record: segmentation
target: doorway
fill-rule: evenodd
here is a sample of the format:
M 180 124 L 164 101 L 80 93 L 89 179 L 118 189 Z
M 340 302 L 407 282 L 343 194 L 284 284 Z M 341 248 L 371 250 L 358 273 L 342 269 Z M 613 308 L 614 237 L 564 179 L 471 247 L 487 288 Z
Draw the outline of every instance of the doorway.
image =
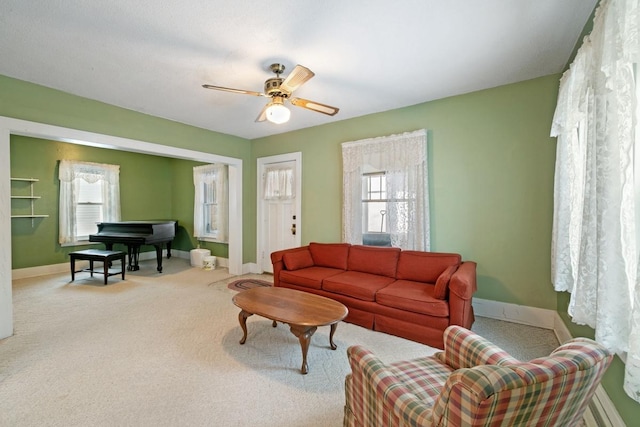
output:
M 301 220 L 302 152 L 296 152 L 257 159 L 257 259 L 259 271 L 273 273 L 270 256 L 272 252 L 284 249 L 301 246 Z
M 10 176 L 10 138 L 12 134 L 112 149 L 212 163 L 224 163 L 229 165 L 229 272 L 236 275 L 243 274 L 242 243 L 242 159 L 234 158 L 119 137 L 0 116 L 0 240 L 9 244 L 0 246 L 0 339 L 13 335 L 12 275 L 11 269 Z

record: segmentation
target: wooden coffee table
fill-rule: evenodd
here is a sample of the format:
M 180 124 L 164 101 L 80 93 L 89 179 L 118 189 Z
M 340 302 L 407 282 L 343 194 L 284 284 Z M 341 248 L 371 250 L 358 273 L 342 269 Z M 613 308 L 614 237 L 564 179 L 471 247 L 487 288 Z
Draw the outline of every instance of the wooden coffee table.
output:
M 337 347 L 333 341 L 333 337 L 337 327 L 337 323 L 347 316 L 348 310 L 344 305 L 334 300 L 313 294 L 281 287 L 257 287 L 238 293 L 233 298 L 233 303 L 240 308 L 239 321 L 244 334 L 239 344 L 245 344 L 247 335 L 246 319 L 254 314 L 264 317 L 273 321 L 273 327 L 277 327 L 277 321 L 288 324 L 292 333 L 298 338 L 301 346 L 303 359 L 300 373 L 304 374 L 308 373 L 307 356 L 310 339 L 319 326 L 331 325 L 329 340 L 331 349 L 335 350 Z

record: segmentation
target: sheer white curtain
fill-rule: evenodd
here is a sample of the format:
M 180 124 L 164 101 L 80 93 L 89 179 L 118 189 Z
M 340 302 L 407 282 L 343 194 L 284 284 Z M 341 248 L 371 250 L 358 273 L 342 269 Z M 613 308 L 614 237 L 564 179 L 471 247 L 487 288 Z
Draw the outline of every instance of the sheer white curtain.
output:
M 387 197 L 390 201 L 387 206 L 387 222 L 392 246 L 414 250 L 428 250 L 430 246 L 427 152 L 426 129 L 413 132 L 343 143 L 342 147 L 343 163 L 343 223 L 342 238 L 345 243 L 362 244 L 363 230 L 363 174 L 382 171 L 386 173 Z
M 195 192 L 194 197 L 194 236 L 199 239 L 213 238 L 218 241 L 223 242 L 228 242 L 228 226 L 229 204 L 228 199 L 229 195 L 228 186 L 228 166 L 221 164 L 211 164 L 195 167 L 193 168 Z M 215 223 L 215 238 L 211 231 L 207 229 L 207 224 Z
M 571 292 L 569 312 L 574 323 L 587 325 L 595 329 L 595 338 L 613 351 L 626 355 L 625 392 L 640 403 L 640 286 L 638 282 L 638 263 L 634 171 L 633 163 L 637 110 L 635 64 L 639 63 L 640 33 L 639 0 L 603 0 L 596 13 L 593 30 L 585 40 L 570 68 L 561 79 L 558 103 L 554 117 L 551 135 L 557 137 L 557 147 L 554 200 L 554 219 L 552 239 L 552 281 L 556 290 Z
M 282 200 L 293 199 L 295 196 L 295 172 L 292 167 L 282 166 L 267 166 L 265 169 L 265 176 L 263 193 L 266 200 L 278 199 Z
M 59 166 L 60 195 L 59 212 L 59 244 L 75 244 L 77 240 L 77 227 L 76 208 L 78 201 L 78 192 L 79 180 L 83 180 L 88 183 L 102 182 L 102 217 L 105 222 L 120 221 L 119 166 L 114 165 L 68 160 L 61 160 Z

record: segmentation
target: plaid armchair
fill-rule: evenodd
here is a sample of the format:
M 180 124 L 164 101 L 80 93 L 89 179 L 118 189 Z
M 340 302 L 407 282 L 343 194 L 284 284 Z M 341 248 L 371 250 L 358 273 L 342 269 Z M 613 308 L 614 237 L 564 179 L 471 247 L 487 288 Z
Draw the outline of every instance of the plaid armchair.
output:
M 362 346 L 350 346 L 346 351 L 353 372 L 346 377 L 345 391 L 346 397 L 344 427 L 401 426 L 579 426 L 585 410 L 612 358 L 612 354 L 594 341 L 584 338 L 573 339 L 554 350 L 551 355 L 526 362 L 521 362 L 490 342 L 470 331 L 458 326 L 449 326 L 444 333 L 444 351 L 428 357 L 386 365 Z

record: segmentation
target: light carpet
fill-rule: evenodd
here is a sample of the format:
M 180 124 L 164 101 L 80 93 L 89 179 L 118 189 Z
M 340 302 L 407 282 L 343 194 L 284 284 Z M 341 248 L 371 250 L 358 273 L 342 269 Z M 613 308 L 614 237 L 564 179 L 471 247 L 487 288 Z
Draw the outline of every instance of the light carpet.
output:
M 112 276 L 107 286 L 102 285 L 102 275 L 90 279 L 88 273 L 79 273 L 73 283 L 68 275 L 61 274 L 14 281 L 15 336 L 0 341 L 0 426 L 173 426 L 342 426 L 344 399 L 344 377 L 349 371 L 345 348 L 353 344 L 364 344 L 387 362 L 432 354 L 435 350 L 424 345 L 341 322 L 334 337 L 338 350 L 329 349 L 328 327 L 319 328 L 313 337 L 308 354 L 309 374 L 300 375 L 301 351 L 299 343 L 285 324 L 271 327 L 271 321 L 257 316 L 247 319 L 248 337 L 245 345 L 239 345 L 242 332 L 238 322 L 239 309 L 230 300 L 235 293 L 226 285 L 239 277 L 229 275 L 225 269 L 208 271 L 190 267 L 187 260 L 173 258 L 164 261 L 164 273 L 155 273 L 155 261 L 142 261 L 140 271 L 127 273 L 125 282 Z

